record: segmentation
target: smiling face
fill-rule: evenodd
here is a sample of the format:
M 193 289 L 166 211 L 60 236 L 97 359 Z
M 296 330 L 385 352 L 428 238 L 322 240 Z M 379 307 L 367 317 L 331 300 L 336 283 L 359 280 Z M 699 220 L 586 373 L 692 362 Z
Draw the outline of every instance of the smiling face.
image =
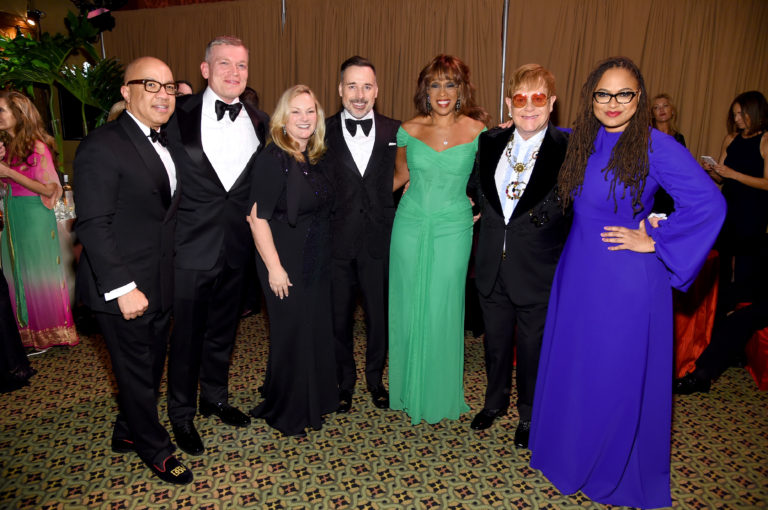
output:
M 427 89 L 429 100 L 433 113 L 440 115 L 446 115 L 455 112 L 455 108 L 456 102 L 459 96 L 459 85 L 454 80 L 442 77 L 429 82 Z
M 0 131 L 3 131 L 11 136 L 15 136 L 15 128 L 17 124 L 17 121 L 6 99 L 4 98 L 0 98 Z
M 288 135 L 299 144 L 301 151 L 305 150 L 309 140 L 314 133 L 317 125 L 317 109 L 315 103 L 312 98 L 308 93 L 300 93 L 289 102 L 287 117 L 285 123 L 285 130 Z
M 549 120 L 556 98 L 555 96 L 548 96 L 548 92 L 543 82 L 533 86 L 529 84 L 524 84 L 513 92 L 512 97 L 506 97 L 505 102 L 512 116 L 516 131 L 525 141 L 547 127 Z M 541 95 L 547 96 L 546 103 L 542 106 L 534 106 L 532 97 L 541 97 Z M 521 107 L 515 107 L 512 98 L 516 96 L 525 96 L 525 105 Z
M 615 97 L 610 98 L 609 102 L 604 104 L 597 103 L 593 98 L 592 102 L 594 115 L 603 125 L 608 132 L 623 132 L 636 112 L 640 93 L 638 81 L 629 70 L 622 68 L 612 68 L 605 71 L 597 85 L 594 92 L 601 92 L 609 94 L 616 94 L 620 92 L 628 92 L 636 94 L 627 104 L 620 104 Z
M 156 93 L 146 91 L 143 84 L 122 85 L 121 93 L 126 103 L 126 110 L 135 116 L 139 121 L 153 129 L 157 129 L 168 121 L 175 108 L 175 95 L 169 95 L 163 87 Z M 131 63 L 126 69 L 125 82 L 144 79 L 153 80 L 163 84 L 174 82 L 171 70 L 163 61 L 150 57 L 143 57 Z
M 369 113 L 373 107 L 378 94 L 378 90 L 375 73 L 370 67 L 364 66 L 350 66 L 344 70 L 342 81 L 339 85 L 339 92 L 343 106 L 353 117 L 360 119 Z
M 208 80 L 208 84 L 212 91 L 227 103 L 231 103 L 243 93 L 247 84 L 248 74 L 248 50 L 243 46 L 237 46 L 225 44 L 218 44 L 210 48 L 209 55 L 206 61 L 201 64 L 201 72 L 203 77 Z

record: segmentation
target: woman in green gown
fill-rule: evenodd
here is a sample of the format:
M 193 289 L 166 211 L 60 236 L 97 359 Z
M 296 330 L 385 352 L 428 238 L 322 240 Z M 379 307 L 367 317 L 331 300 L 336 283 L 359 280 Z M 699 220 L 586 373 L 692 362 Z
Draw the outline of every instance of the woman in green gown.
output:
M 471 205 L 466 193 L 466 185 L 474 163 L 478 136 L 488 122 L 487 112 L 475 105 L 469 69 L 463 62 L 452 56 L 438 55 L 420 72 L 414 103 L 419 115 L 402 124 L 397 136 L 398 149 L 394 188 L 410 183 L 398 207 L 393 228 L 390 252 L 389 312 L 389 365 L 390 405 L 392 409 L 406 411 L 414 425 L 421 422 L 436 423 L 445 418 L 456 419 L 469 409 L 464 400 L 463 385 L 465 283 L 472 240 L 473 219 Z

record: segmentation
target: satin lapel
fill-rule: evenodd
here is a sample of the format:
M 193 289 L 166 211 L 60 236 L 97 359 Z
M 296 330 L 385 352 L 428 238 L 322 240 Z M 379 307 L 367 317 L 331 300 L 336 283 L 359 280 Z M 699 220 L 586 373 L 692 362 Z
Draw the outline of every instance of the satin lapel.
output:
M 268 127 L 265 123 L 261 121 L 259 116 L 256 110 L 250 107 L 247 103 L 243 103 L 244 108 L 248 114 L 250 119 L 252 123 L 258 139 L 259 139 L 259 147 L 257 153 L 261 151 L 265 147 L 267 138 L 267 131 Z
M 375 169 L 375 168 L 382 159 L 385 150 L 387 146 L 387 141 L 384 136 L 383 130 L 379 119 L 379 115 L 374 112 L 374 120 L 376 127 L 376 137 L 370 158 L 366 167 L 363 177 L 365 180 Z
M 143 133 L 138 125 L 126 112 L 119 117 L 118 122 L 135 148 L 143 163 L 142 167 L 150 176 L 152 180 L 158 187 L 164 207 L 168 208 L 171 202 L 170 184 L 167 171 L 158 154 L 152 146 L 152 142 L 148 139 L 147 134 Z
M 489 135 L 485 137 L 484 144 L 481 148 L 480 173 L 481 188 L 486 199 L 494 211 L 496 211 L 500 216 L 504 216 L 500 200 L 496 186 L 495 177 L 496 168 L 506 146 L 513 129 L 509 128 Z
M 340 111 L 329 120 L 328 131 L 327 135 L 336 153 L 336 161 L 341 164 L 346 170 L 359 179 L 361 177 L 345 139 L 342 130 L 344 129 Z
M 527 186 L 509 221 L 525 213 L 546 197 L 556 184 L 558 174 L 562 160 L 561 154 L 564 149 L 556 144 L 549 129 L 557 129 L 550 125 L 539 149 L 539 153 Z
M 177 108 L 178 124 L 182 143 L 187 153 L 195 164 L 200 167 L 208 167 L 215 176 L 215 172 L 203 151 L 201 135 L 202 97 L 202 93 L 199 93 L 188 101 L 184 103 L 182 107 Z

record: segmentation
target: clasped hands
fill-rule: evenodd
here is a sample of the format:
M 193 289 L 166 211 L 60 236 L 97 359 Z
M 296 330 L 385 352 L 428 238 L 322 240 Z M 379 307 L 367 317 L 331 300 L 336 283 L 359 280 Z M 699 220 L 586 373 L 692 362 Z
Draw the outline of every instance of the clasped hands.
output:
M 614 244 L 607 249 L 613 251 L 622 250 L 628 250 L 640 253 L 650 253 L 655 251 L 655 242 L 647 233 L 645 225 L 645 219 L 640 221 L 638 229 L 631 229 L 626 227 L 614 226 L 604 226 L 605 231 L 600 234 L 603 242 L 608 243 Z M 660 220 L 660 218 L 655 217 L 647 219 L 653 228 L 657 228 Z

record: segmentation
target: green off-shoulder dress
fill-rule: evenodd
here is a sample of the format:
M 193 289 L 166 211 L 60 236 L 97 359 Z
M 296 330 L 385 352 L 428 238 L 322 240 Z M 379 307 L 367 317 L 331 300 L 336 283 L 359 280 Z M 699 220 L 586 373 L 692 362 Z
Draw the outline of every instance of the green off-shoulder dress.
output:
M 397 134 L 398 147 L 407 147 L 407 162 L 410 173 L 410 184 L 398 207 L 393 226 L 390 255 L 389 308 L 389 384 L 391 409 L 406 411 L 414 425 L 421 422 L 436 423 L 444 418 L 458 419 L 461 413 L 470 410 L 464 401 L 463 380 L 464 356 L 464 307 L 465 283 L 472 240 L 472 210 L 465 190 L 473 166 L 478 139 L 438 152 L 400 128 Z

